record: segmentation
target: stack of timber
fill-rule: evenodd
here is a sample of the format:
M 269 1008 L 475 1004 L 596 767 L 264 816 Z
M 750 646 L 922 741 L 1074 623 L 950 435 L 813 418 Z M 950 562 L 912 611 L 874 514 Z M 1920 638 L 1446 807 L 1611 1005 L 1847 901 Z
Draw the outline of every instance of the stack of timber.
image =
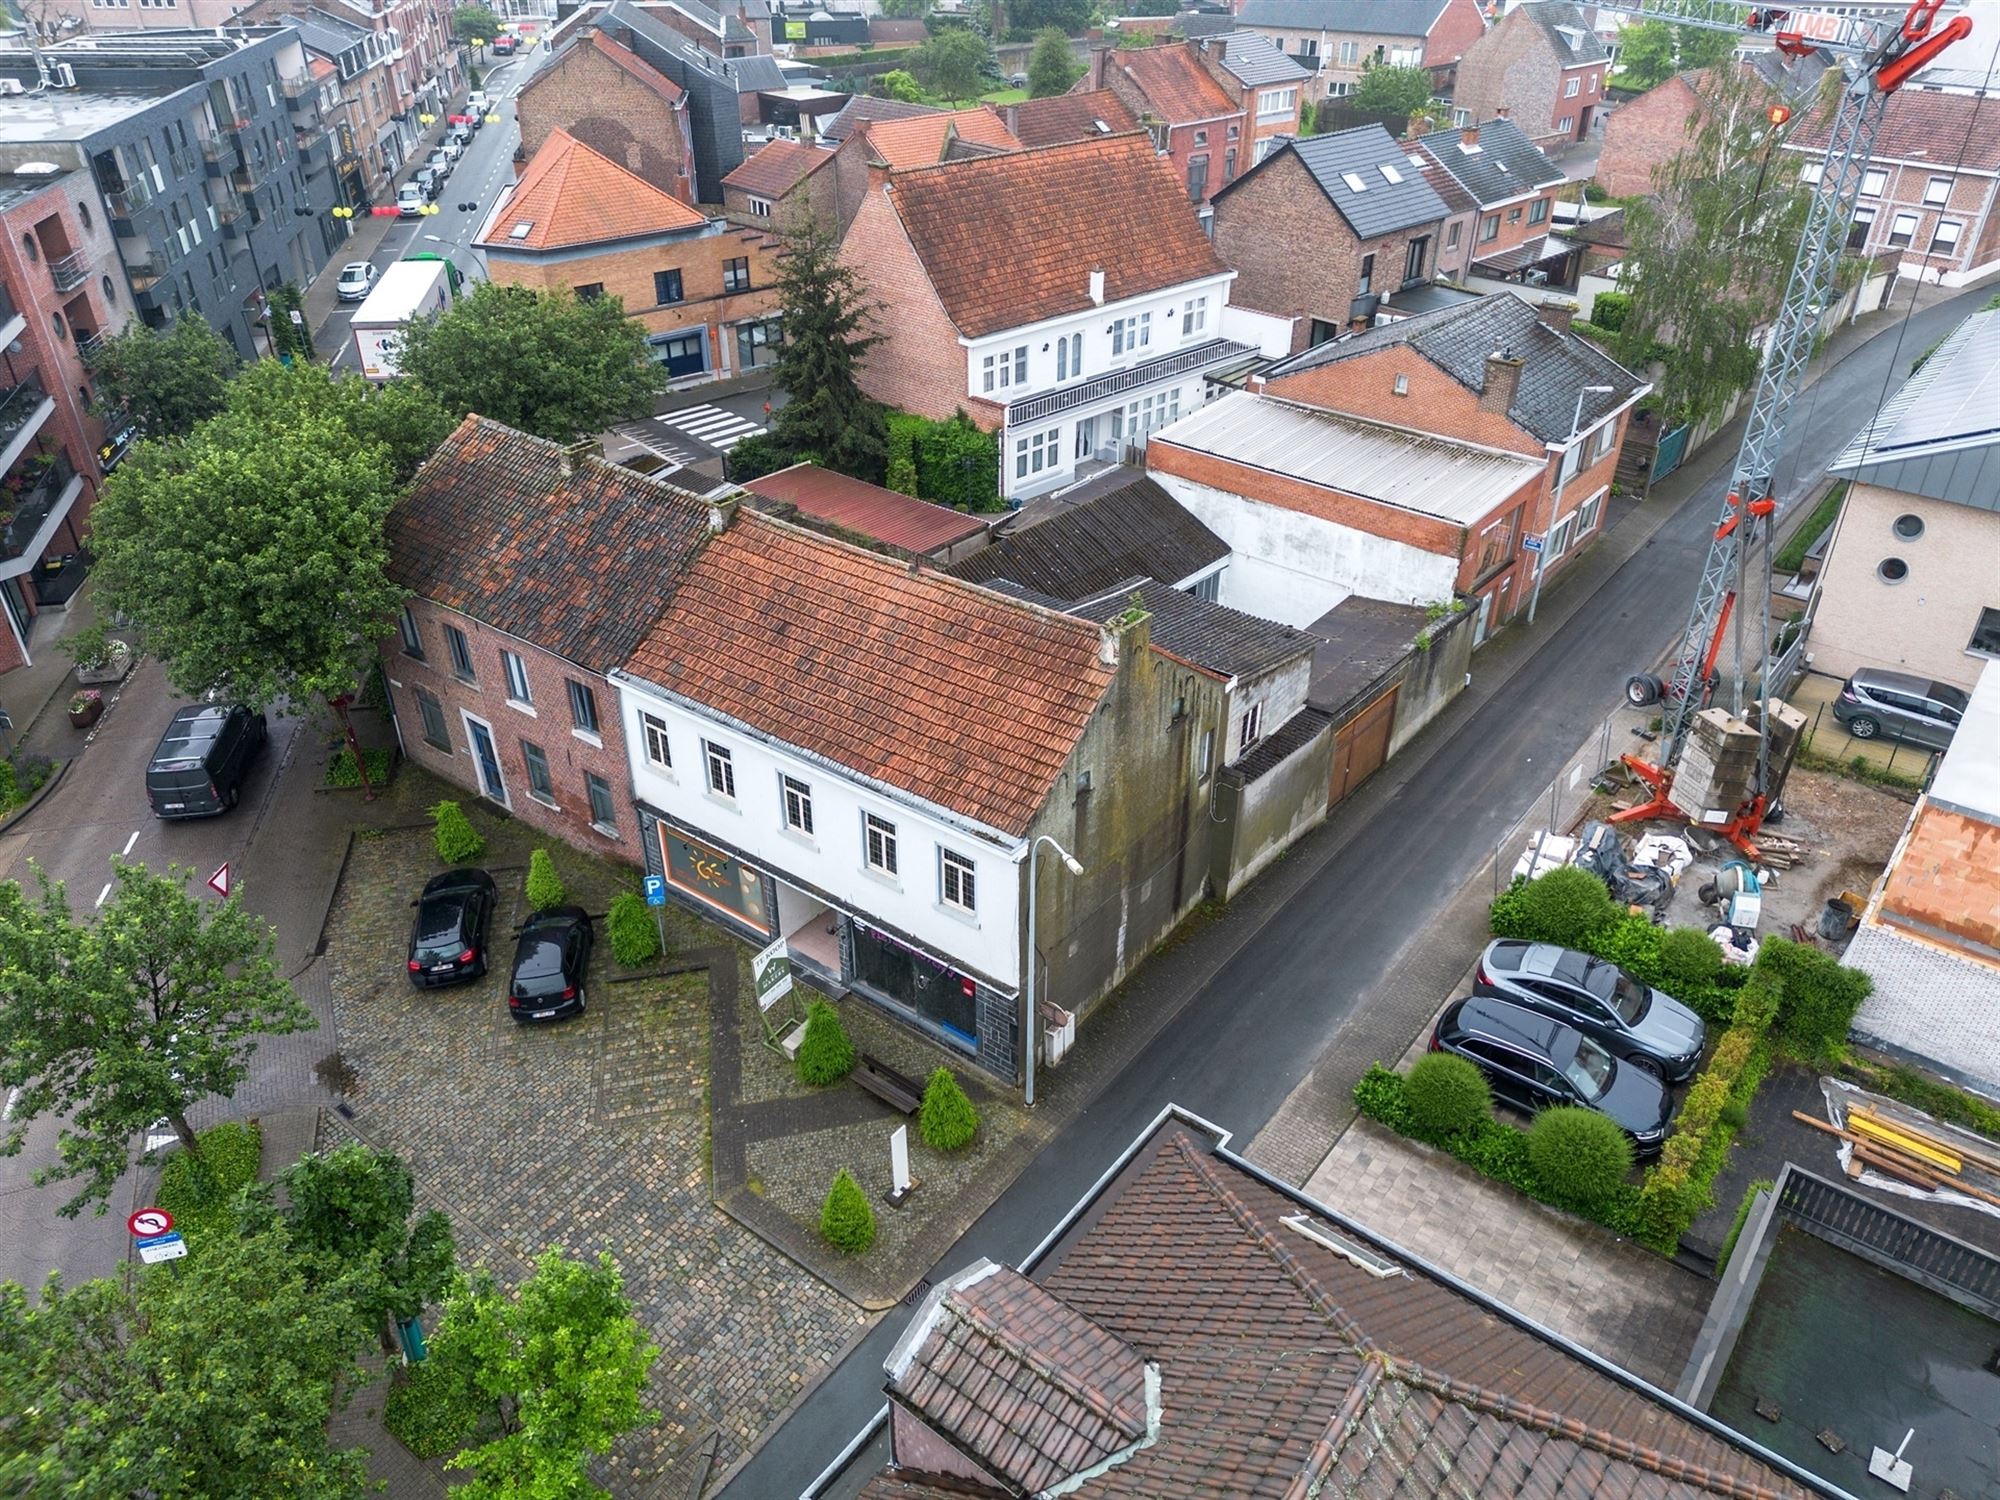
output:
M 1885 1109 L 1880 1103 L 1852 1103 L 1846 1108 L 1844 1129 L 1797 1110 L 1794 1119 L 1849 1143 L 1853 1149 L 1846 1169 L 1848 1177 L 1859 1177 L 1864 1169 L 1873 1168 L 1896 1180 L 1927 1191 L 1949 1190 L 2000 1209 L 2000 1147 L 1962 1132 Z

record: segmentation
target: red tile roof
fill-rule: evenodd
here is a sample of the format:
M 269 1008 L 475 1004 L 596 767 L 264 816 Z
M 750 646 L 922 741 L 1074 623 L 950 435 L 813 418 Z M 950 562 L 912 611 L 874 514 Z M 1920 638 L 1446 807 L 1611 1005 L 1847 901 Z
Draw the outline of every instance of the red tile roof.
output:
M 791 504 L 804 514 L 865 536 L 909 554 L 926 555 L 987 530 L 985 523 L 974 517 L 810 464 L 799 464 L 747 482 L 744 488 L 770 499 Z
M 1119 96 L 1109 88 L 1022 101 L 1012 109 L 1012 130 L 1023 146 L 1031 148 L 1094 138 L 1139 128 L 1137 119 Z M 1099 121 L 1109 129 L 1099 130 Z
M 1106 300 L 1118 301 L 1227 271 L 1201 227 L 1175 170 L 1142 132 L 897 172 L 890 178 L 890 198 L 946 312 L 963 335 L 977 337 L 1089 308 L 1091 271 L 1104 271 Z
M 723 184 L 774 199 L 792 190 L 806 177 L 833 160 L 833 152 L 813 146 L 786 140 L 773 140 L 751 155 L 722 179 Z
M 1242 105 L 1232 98 L 1208 71 L 1194 43 L 1181 43 L 1117 51 L 1109 57 L 1109 65 L 1119 69 L 1143 94 L 1156 117 L 1173 125 L 1244 113 Z
M 2000 110 L 1991 98 L 1904 88 L 1890 95 L 1870 160 L 1898 159 L 1933 164 L 1942 175 L 1961 162 L 1964 167 L 1988 172 L 2000 170 Z M 1817 103 L 1794 127 L 1786 142 L 1787 149 L 1806 149 L 1816 156 L 1823 151 L 1829 134 L 1828 111 Z
M 495 250 L 549 250 L 610 242 L 643 235 L 698 228 L 708 222 L 699 212 L 557 128 L 538 150 L 511 191 L 497 205 L 478 244 Z
M 409 494 L 394 507 L 386 523 L 390 578 L 408 589 L 597 672 L 623 664 L 650 621 L 644 601 L 656 599 L 707 533 L 707 506 L 688 492 L 620 467 L 585 457 L 565 472 L 563 447 L 474 415 L 466 418 L 418 471 Z
M 935 164 L 943 159 L 947 145 L 954 138 L 1001 150 L 1017 150 L 1021 144 L 992 109 L 984 105 L 958 112 L 872 122 L 864 127 L 870 156 L 894 169 Z
M 703 549 L 628 662 L 631 673 L 790 744 L 1016 837 L 1024 833 L 1044 802 L 1113 679 L 1114 669 L 1100 660 L 1098 626 L 1001 598 L 993 593 L 754 514 L 745 514 Z

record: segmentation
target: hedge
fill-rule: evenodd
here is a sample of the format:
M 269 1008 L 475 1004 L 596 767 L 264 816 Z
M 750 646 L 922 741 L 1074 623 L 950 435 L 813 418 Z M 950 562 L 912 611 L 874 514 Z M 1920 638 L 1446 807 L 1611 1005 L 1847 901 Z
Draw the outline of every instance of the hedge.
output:
M 947 1153 L 961 1150 L 975 1138 L 979 1122 L 975 1108 L 949 1069 L 940 1065 L 930 1076 L 923 1095 L 919 1112 L 920 1136 L 929 1147 Z
M 1872 981 L 1864 972 L 1848 967 L 1815 948 L 1774 936 L 1763 940 L 1755 968 L 1775 975 L 1781 983 L 1782 1002 L 1776 1016 L 1776 1038 L 1788 1053 L 1808 1062 L 1830 1062 L 1841 1055 L 1856 1011 L 1872 990 Z
M 1634 1157 L 1632 1140 L 1616 1122 L 1594 1110 L 1566 1105 L 1541 1111 L 1534 1120 L 1527 1137 L 1529 1163 L 1541 1185 L 1554 1197 L 1583 1214 L 1594 1216 L 1603 1205 L 1616 1203 L 1632 1169 Z
M 434 821 L 436 850 L 441 860 L 450 865 L 464 864 L 479 857 L 484 851 L 484 840 L 474 828 L 457 802 L 444 799 L 430 809 Z
M 192 1240 L 212 1231 L 226 1231 L 232 1223 L 232 1204 L 240 1189 L 257 1180 L 261 1156 L 261 1132 L 255 1123 L 227 1121 L 197 1133 L 198 1155 L 182 1150 L 165 1163 L 155 1201 L 173 1217 L 176 1227 Z
M 352 748 L 343 748 L 328 762 L 324 775 L 324 784 L 330 787 L 355 788 L 362 785 Z M 393 752 L 387 748 L 367 748 L 362 751 L 362 761 L 370 786 L 379 788 L 387 784 L 393 765 Z
M 531 910 L 539 913 L 565 905 L 567 893 L 546 849 L 538 847 L 532 850 L 526 881 L 526 894 Z
M 804 1032 L 795 1059 L 796 1072 L 801 1081 L 812 1086 L 831 1084 L 846 1077 L 857 1063 L 855 1051 L 832 1006 L 823 1000 L 816 1000 L 809 1006 Z
M 383 1417 L 385 1428 L 421 1459 L 445 1458 L 459 1451 L 474 1434 L 487 1407 L 465 1381 L 443 1371 L 433 1360 L 409 1366 L 404 1377 L 391 1386 L 385 1402 Z
M 996 435 L 979 429 L 961 409 L 949 420 L 936 421 L 906 412 L 887 412 L 888 487 L 931 502 L 968 511 L 989 511 L 999 509 L 999 443 Z
M 623 967 L 640 967 L 657 958 L 662 953 L 658 925 L 652 912 L 638 894 L 626 890 L 615 896 L 609 906 L 606 923 L 615 959 Z
M 845 1254 L 860 1254 L 871 1248 L 876 1236 L 876 1224 L 873 1209 L 855 1180 L 846 1169 L 838 1170 L 822 1208 L 820 1231 L 827 1242 Z
M 1405 1095 L 1417 1126 L 1433 1136 L 1441 1137 L 1476 1128 L 1479 1122 L 1491 1116 L 1493 1103 L 1490 1086 L 1484 1074 L 1468 1060 L 1448 1051 L 1429 1052 L 1413 1063 L 1405 1077 Z

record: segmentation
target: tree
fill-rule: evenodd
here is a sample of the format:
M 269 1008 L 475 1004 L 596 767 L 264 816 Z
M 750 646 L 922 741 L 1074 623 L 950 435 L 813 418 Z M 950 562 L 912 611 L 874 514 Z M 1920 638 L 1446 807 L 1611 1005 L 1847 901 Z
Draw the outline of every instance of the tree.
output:
M 1655 170 L 1656 195 L 1629 206 L 1625 218 L 1628 247 L 1619 285 L 1633 297 L 1616 345 L 1618 357 L 1637 368 L 1657 358 L 1664 367 L 1658 391 L 1672 423 L 1698 421 L 1718 410 L 1755 378 L 1759 366 L 1758 331 L 1774 318 L 1804 222 L 1809 193 L 1775 156 L 1779 133 L 1765 117 L 1770 95 L 1755 74 L 1735 68 L 1715 68 L 1703 79 L 1703 101 L 1683 150 Z
M 884 18 L 893 19 L 916 18 L 921 17 L 927 8 L 925 0 L 881 0 L 881 13 Z
M 432 392 L 455 419 L 471 412 L 563 444 L 598 434 L 618 420 L 648 415 L 665 382 L 664 369 L 651 357 L 642 326 L 627 319 L 616 297 L 578 298 L 568 291 L 541 293 L 525 288 L 484 283 L 443 315 L 418 322 L 405 333 L 399 360 L 404 373 Z
M 957 104 L 976 98 L 980 92 L 981 79 L 990 57 L 990 46 L 984 37 L 967 27 L 951 27 L 932 35 L 916 52 L 911 61 L 913 74 L 934 94 Z
M 499 18 L 489 7 L 479 4 L 463 4 L 453 10 L 453 33 L 460 39 L 480 47 L 494 40 L 501 32 L 502 28 Z
M 129 1287 L 124 1278 L 91 1281 L 67 1291 L 53 1274 L 33 1306 L 18 1283 L 0 1285 L 0 1488 L 28 1500 L 87 1495 L 128 1500 L 349 1500 L 371 1493 L 363 1450 L 333 1451 L 326 1428 L 339 1391 L 356 1389 L 367 1378 L 355 1362 L 368 1333 L 352 1291 L 365 1270 L 294 1251 L 281 1226 L 267 1224 L 253 1233 L 214 1236 L 172 1269 L 143 1270 Z
M 882 407 L 862 393 L 858 381 L 858 364 L 882 338 L 872 328 L 873 307 L 865 301 L 857 274 L 841 260 L 839 241 L 815 220 L 807 219 L 787 234 L 779 263 L 778 288 L 784 334 L 774 367 L 774 379 L 790 396 L 771 421 L 772 437 L 794 459 L 808 452 L 832 469 L 873 482 L 881 480 L 886 459 L 886 439 Z
M 238 368 L 238 356 L 201 317 L 188 315 L 163 332 L 135 320 L 124 332 L 107 337 L 92 356 L 91 371 L 100 413 L 128 413 L 146 435 L 156 439 L 181 437 L 225 408 L 230 380 Z
M 610 1255 L 601 1253 L 595 1263 L 569 1259 L 558 1246 L 538 1257 L 535 1271 L 510 1299 L 487 1272 L 459 1280 L 447 1299 L 429 1354 L 440 1379 L 476 1396 L 492 1413 L 499 1436 L 452 1458 L 446 1467 L 473 1471 L 473 1481 L 453 1491 L 467 1500 L 520 1500 L 524 1497 L 608 1497 L 583 1472 L 590 1456 L 604 1454 L 618 1436 L 658 1417 L 640 1405 L 640 1393 L 659 1350 L 644 1339 Z
M 1063 33 L 1065 37 L 1083 34 L 1091 24 L 1092 6 L 1089 0 L 1009 0 L 1007 7 L 1007 20 L 1010 27 L 1024 36 L 1050 29 Z
M 924 92 L 917 80 L 908 70 L 894 69 L 881 74 L 876 81 L 876 93 L 882 97 L 908 103 L 919 104 L 926 102 Z
M 1047 27 L 1037 34 L 1027 71 L 1031 98 L 1042 98 L 1065 94 L 1081 75 L 1083 70 L 1075 61 L 1068 37 L 1059 28 Z
M 331 1262 L 369 1273 L 353 1282 L 353 1294 L 368 1324 L 382 1331 L 385 1319 L 407 1320 L 444 1295 L 455 1273 L 455 1242 L 448 1219 L 436 1209 L 416 1214 L 413 1175 L 407 1164 L 394 1154 L 351 1141 L 328 1153 L 309 1153 L 281 1175 L 287 1201 L 282 1213 L 292 1243 L 303 1252 L 327 1256 Z
M 1368 113 L 1406 117 L 1422 113 L 1433 97 L 1432 77 L 1428 70 L 1420 67 L 1368 67 L 1355 87 L 1350 101 L 1354 109 Z
M 18 1154 L 30 1122 L 46 1114 L 60 1115 L 58 1164 L 39 1171 L 37 1182 L 81 1177 L 82 1190 L 59 1211 L 73 1218 L 88 1203 L 101 1215 L 112 1187 L 128 1167 L 131 1137 L 164 1118 L 190 1154 L 199 1150 L 186 1110 L 209 1094 L 228 1096 L 245 1077 L 259 1037 L 309 1030 L 317 1023 L 274 965 L 272 929 L 232 896 L 218 905 L 192 896 L 185 889 L 192 870 L 175 865 L 163 876 L 114 858 L 114 892 L 88 924 L 73 920 L 63 888 L 36 871 L 39 891 L 32 899 L 17 882 L 0 883 L 0 1086 L 19 1089 L 1 1154 Z
M 391 472 L 398 482 L 406 481 L 452 429 L 453 420 L 430 392 L 407 381 L 373 383 L 356 374 L 336 375 L 323 366 L 284 363 L 267 360 L 248 366 L 229 389 L 229 412 L 254 426 L 282 422 L 304 411 L 340 420 L 357 446 L 379 444 L 385 449 Z
M 1675 25 L 1659 20 L 1647 20 L 1626 28 L 1620 36 L 1617 82 L 1637 89 L 1650 89 L 1680 71 L 1713 67 L 1730 58 L 1739 39 L 1734 32 Z

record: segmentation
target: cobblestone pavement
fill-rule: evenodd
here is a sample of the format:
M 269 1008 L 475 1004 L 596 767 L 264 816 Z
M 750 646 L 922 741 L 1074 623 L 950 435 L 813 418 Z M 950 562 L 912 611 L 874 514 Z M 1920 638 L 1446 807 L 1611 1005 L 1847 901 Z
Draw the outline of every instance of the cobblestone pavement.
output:
M 329 988 L 344 1060 L 355 1076 L 347 1096 L 355 1133 L 410 1160 L 426 1201 L 452 1216 L 465 1261 L 484 1261 L 509 1282 L 548 1244 L 580 1253 L 612 1252 L 642 1321 L 661 1350 L 649 1398 L 662 1421 L 622 1443 L 601 1478 L 619 1496 L 679 1493 L 730 1462 L 840 1349 L 863 1319 L 853 1306 L 713 1205 L 708 1190 L 707 1080 L 710 1021 L 705 974 L 660 972 L 639 978 L 619 977 L 601 934 L 587 985 L 587 1014 L 556 1025 L 516 1026 L 503 1003 L 510 926 L 524 911 L 521 890 L 531 831 L 467 809 L 489 841 L 484 864 L 503 888 L 503 906 L 494 928 L 495 971 L 477 983 L 432 992 L 412 989 L 402 970 L 412 896 L 439 866 L 427 830 L 394 830 L 357 837 L 328 924 Z M 598 914 L 635 876 L 559 846 L 551 849 L 572 901 Z
M 1439 1268 L 1449 1271 L 1540 1323 L 1669 1391 L 1675 1388 L 1704 1317 L 1713 1284 L 1656 1254 L 1583 1221 L 1543 1206 L 1367 1119 L 1356 1119 L 1304 1185 L 1307 1193 Z

